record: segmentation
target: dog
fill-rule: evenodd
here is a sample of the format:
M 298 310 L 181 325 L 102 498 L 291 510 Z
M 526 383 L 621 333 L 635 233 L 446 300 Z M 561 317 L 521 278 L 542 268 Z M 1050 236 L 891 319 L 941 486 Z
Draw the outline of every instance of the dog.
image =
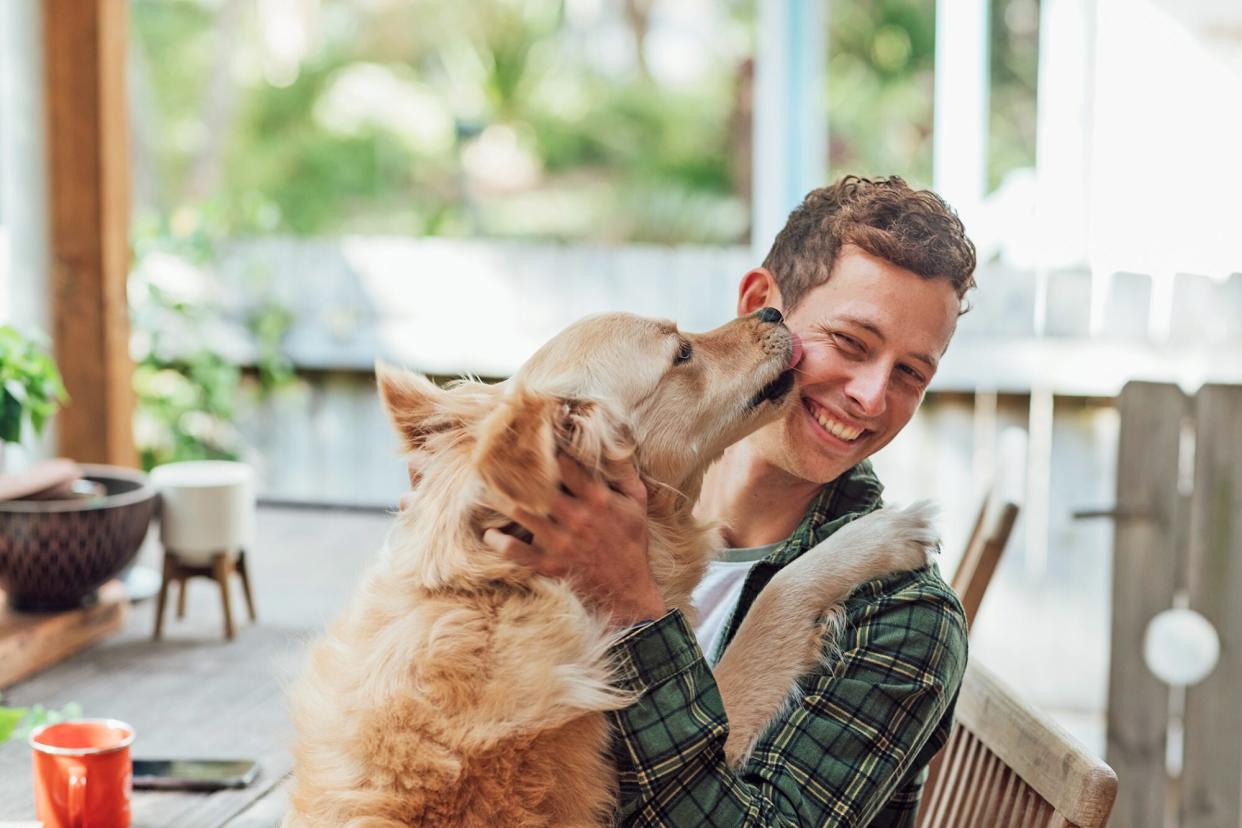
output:
M 627 463 L 635 463 L 648 489 L 650 567 L 667 606 L 691 615 L 690 595 L 721 542 L 718 530 L 691 516 L 705 471 L 726 447 L 779 416 L 795 385 L 794 339 L 775 310 L 765 309 L 705 334 L 681 333 L 673 323 L 620 313 L 591 317 L 574 324 L 546 344 L 508 381 L 494 385 L 464 380 L 444 389 L 415 374 L 376 366 L 381 400 L 406 449 L 426 457 L 411 505 L 396 518 L 387 553 L 373 564 L 344 613 L 311 650 L 307 668 L 290 695 L 295 728 L 293 792 L 286 826 L 594 826 L 608 823 L 617 790 L 605 713 L 635 701 L 613 686 L 609 650 L 618 637 L 597 610 L 580 600 L 569 581 L 540 576 L 499 556 L 480 540 L 489 527 L 522 534 L 501 512 L 545 513 L 558 488 L 557 452 L 566 453 L 603 481 L 617 481 Z M 824 614 L 864 581 L 924 566 L 936 541 L 927 506 L 884 510 L 850 523 L 778 574 L 762 592 L 714 672 L 731 726 L 725 756 L 738 766 L 771 720 L 789 701 L 797 678 L 821 660 Z

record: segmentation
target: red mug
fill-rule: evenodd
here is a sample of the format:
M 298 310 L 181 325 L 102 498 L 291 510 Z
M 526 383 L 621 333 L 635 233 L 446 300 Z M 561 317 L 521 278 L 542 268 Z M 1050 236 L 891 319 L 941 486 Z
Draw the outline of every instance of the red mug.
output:
M 35 800 L 37 816 L 46 828 L 128 828 L 131 823 L 132 768 L 130 750 L 135 733 L 129 725 L 113 719 L 71 720 L 44 725 L 31 732 L 29 743 L 33 750 Z

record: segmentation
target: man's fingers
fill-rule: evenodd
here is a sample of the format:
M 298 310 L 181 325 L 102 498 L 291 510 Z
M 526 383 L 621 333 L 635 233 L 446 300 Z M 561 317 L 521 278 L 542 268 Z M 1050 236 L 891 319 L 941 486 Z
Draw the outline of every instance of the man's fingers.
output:
M 554 578 L 565 577 L 566 571 L 558 558 L 546 554 L 539 548 L 496 529 L 487 529 L 483 535 L 483 542 L 510 562 L 529 568 L 541 575 Z
M 516 507 L 512 519 L 536 536 L 549 536 L 557 531 L 554 523 L 550 519 Z
M 616 487 L 622 494 L 639 503 L 645 505 L 647 500 L 648 494 L 647 488 L 640 475 L 635 464 L 627 463 L 625 472 L 616 480 Z
M 609 486 L 591 476 L 582 465 L 566 454 L 558 453 L 557 458 L 562 481 L 573 497 L 579 500 L 600 504 L 606 501 L 609 490 Z M 648 495 L 648 491 L 634 463 L 626 463 L 622 474 L 613 484 L 614 488 L 626 497 L 645 506 Z M 556 506 L 557 511 L 565 510 L 565 505 L 561 503 Z
M 571 494 L 577 497 L 586 499 L 592 485 L 597 485 L 583 467 L 573 458 L 563 452 L 557 452 L 557 461 L 560 472 L 561 481 Z
M 536 548 L 513 536 L 496 529 L 487 529 L 484 533 L 482 539 L 486 545 L 510 561 L 534 568 L 536 568 L 541 556 Z

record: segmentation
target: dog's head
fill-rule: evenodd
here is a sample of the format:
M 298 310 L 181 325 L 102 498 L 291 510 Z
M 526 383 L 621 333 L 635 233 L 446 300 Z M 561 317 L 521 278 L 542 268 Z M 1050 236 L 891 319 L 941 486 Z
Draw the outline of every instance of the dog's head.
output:
M 793 386 L 793 339 L 774 310 L 765 309 L 704 334 L 683 333 L 671 322 L 618 313 L 591 317 L 572 325 L 543 346 L 508 382 L 493 386 L 465 382 L 443 390 L 422 377 L 379 367 L 378 376 L 383 402 L 407 449 L 424 453 L 432 470 L 442 465 L 471 468 L 491 495 L 536 513 L 545 512 L 558 484 L 556 452 L 565 452 L 608 480 L 615 465 L 635 457 L 643 477 L 696 496 L 701 473 L 731 444 L 775 417 Z

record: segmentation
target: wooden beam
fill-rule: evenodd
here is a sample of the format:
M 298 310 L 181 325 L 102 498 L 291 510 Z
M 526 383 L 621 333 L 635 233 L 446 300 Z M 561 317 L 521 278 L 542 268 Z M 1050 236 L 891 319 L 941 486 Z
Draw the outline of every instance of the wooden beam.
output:
M 58 452 L 81 462 L 102 462 L 134 467 L 137 460 L 132 434 L 133 399 L 126 283 L 129 266 L 129 148 L 125 82 L 129 3 L 122 0 L 46 0 L 44 22 L 48 134 L 53 346 L 71 401 L 57 417 Z

